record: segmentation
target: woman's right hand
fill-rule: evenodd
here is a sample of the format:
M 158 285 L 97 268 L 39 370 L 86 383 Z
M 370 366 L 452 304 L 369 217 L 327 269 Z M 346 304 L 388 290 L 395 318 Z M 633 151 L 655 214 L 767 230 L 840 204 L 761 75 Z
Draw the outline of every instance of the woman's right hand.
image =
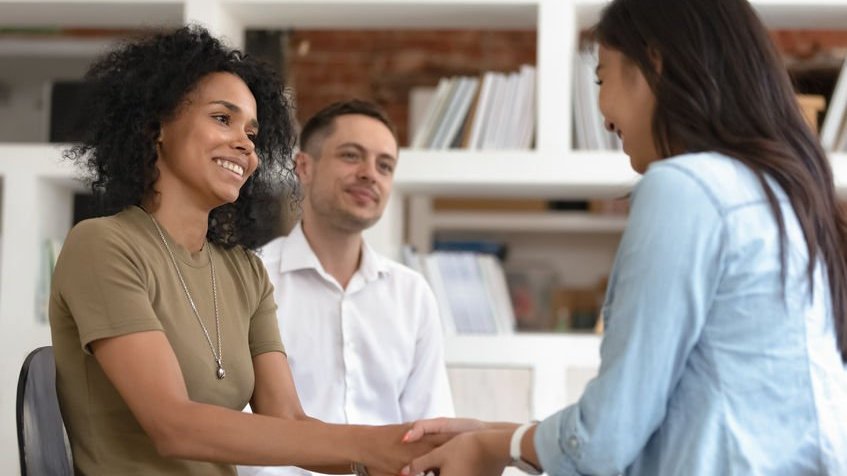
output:
M 491 424 L 479 420 L 467 418 L 441 418 L 422 420 L 414 422 L 410 430 L 403 436 L 403 443 L 411 443 L 416 442 L 427 435 L 442 435 L 451 437 L 461 433 L 489 429 Z

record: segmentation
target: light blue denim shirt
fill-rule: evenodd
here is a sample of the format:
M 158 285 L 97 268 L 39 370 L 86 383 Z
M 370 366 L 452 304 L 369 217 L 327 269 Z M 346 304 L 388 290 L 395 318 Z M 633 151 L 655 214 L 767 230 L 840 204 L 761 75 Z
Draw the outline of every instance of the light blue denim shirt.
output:
M 847 475 L 847 373 L 837 350 L 824 265 L 815 266 L 813 289 L 809 289 L 805 240 L 785 194 L 775 187 L 785 218 L 787 237 L 785 294 L 782 287 L 778 228 L 761 186 L 751 171 L 737 161 L 715 153 L 685 155 L 653 163 L 633 192 L 630 219 L 615 260 L 604 308 L 606 331 L 601 348 L 601 366 L 598 376 L 588 384 L 580 401 L 539 423 L 534 441 L 543 467 L 549 475 L 785 475 Z

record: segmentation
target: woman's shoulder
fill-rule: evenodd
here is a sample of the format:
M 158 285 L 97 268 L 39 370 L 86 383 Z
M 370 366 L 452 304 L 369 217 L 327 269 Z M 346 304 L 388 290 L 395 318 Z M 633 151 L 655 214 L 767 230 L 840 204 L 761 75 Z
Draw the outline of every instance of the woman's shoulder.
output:
M 704 185 L 711 185 L 727 179 L 735 179 L 745 175 L 743 163 L 720 152 L 699 152 L 682 154 L 653 162 L 648 169 L 644 176 L 661 174 L 668 169 L 675 170 L 698 182 L 704 182 Z
M 119 232 L 121 227 L 115 215 L 85 219 L 76 224 L 71 228 L 66 241 L 83 240 L 87 242 L 104 240 L 114 235 L 115 232 Z
M 139 222 L 139 218 L 129 209 L 112 215 L 87 219 L 81 221 L 72 227 L 65 240 L 63 248 L 81 246 L 94 249 L 112 247 L 116 245 L 132 246 L 133 236 L 139 234 L 143 228 Z
M 643 181 L 654 186 L 698 188 L 717 208 L 725 210 L 743 204 L 765 199 L 762 188 L 755 174 L 739 160 L 718 152 L 701 152 L 684 154 L 654 162 L 644 175 Z

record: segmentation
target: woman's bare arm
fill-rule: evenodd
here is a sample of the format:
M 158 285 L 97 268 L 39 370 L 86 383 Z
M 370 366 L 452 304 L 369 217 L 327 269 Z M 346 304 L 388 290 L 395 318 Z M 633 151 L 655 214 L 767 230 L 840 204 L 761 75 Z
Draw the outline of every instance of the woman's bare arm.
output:
M 347 469 L 351 461 L 361 461 L 376 470 L 395 473 L 416 455 L 434 446 L 430 441 L 413 448 L 400 442 L 409 425 L 378 427 L 328 424 L 305 418 L 289 374 L 286 382 L 284 370 L 279 368 L 284 361 L 283 357 L 256 357 L 259 361 L 257 390 L 253 400 L 259 412 L 282 413 L 282 417 L 259 414 L 250 414 L 190 400 L 177 359 L 164 333 L 156 330 L 97 340 L 91 344 L 95 357 L 142 427 L 151 438 L 160 454 L 168 457 L 235 464 L 273 466 L 282 465 Z M 270 378 L 264 374 L 276 371 L 284 372 Z

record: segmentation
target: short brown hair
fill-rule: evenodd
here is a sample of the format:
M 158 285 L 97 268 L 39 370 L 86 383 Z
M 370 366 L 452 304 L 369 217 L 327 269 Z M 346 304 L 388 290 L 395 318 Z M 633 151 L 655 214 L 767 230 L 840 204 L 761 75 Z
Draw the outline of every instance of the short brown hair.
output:
M 396 127 L 387 115 L 383 108 L 373 102 L 357 99 L 351 99 L 333 103 L 325 107 L 309 118 L 302 129 L 299 139 L 300 150 L 305 151 L 315 146 L 315 142 L 324 138 L 334 132 L 334 121 L 336 117 L 347 115 L 364 115 L 378 120 L 388 128 L 397 141 Z

